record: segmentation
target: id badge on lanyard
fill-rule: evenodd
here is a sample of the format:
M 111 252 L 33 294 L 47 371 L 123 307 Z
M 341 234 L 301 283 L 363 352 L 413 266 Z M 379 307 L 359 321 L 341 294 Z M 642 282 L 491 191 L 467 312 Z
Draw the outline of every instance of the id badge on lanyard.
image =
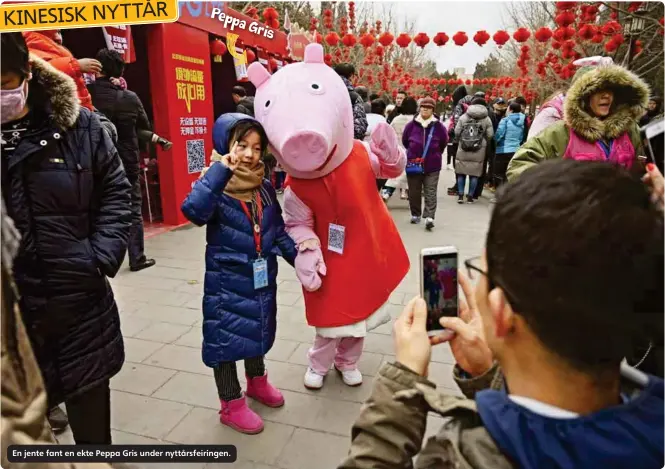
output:
M 334 205 L 335 221 L 329 224 L 328 233 L 328 250 L 335 253 L 342 255 L 344 252 L 345 237 L 346 231 L 345 226 L 341 225 L 337 223 L 339 214 L 336 205 L 335 193 L 329 185 L 327 180 L 324 178 L 324 184 L 329 195 Z
M 261 257 L 261 233 L 262 207 L 260 194 L 255 193 L 252 210 L 252 213 L 245 202 L 241 202 L 242 207 L 252 226 L 253 237 L 258 258 L 252 262 L 253 277 L 254 289 L 257 290 L 267 287 L 269 282 L 268 277 L 268 269 L 267 260 Z

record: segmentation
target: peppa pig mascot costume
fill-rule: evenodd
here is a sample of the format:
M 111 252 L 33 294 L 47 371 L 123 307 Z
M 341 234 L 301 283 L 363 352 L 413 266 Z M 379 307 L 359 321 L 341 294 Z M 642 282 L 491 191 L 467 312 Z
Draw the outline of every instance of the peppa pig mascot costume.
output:
M 342 80 L 324 61 L 323 47 L 317 43 L 306 46 L 304 62 L 290 64 L 271 76 L 262 65 L 255 63 L 248 68 L 249 78 L 256 87 L 255 116 L 265 129 L 274 155 L 291 179 L 284 197 L 284 217 L 287 231 L 297 244 L 296 272 L 303 286 L 307 321 L 316 328 L 315 341 L 308 353 L 309 367 L 305 376 L 305 386 L 312 389 L 322 388 L 324 377 L 334 364 L 346 384 L 353 386 L 363 383 L 357 367 L 367 332 L 388 321 L 387 303 L 389 296 L 409 271 L 409 260 L 398 231 L 376 189 L 375 178 L 397 178 L 405 168 L 406 158 L 393 129 L 387 123 L 380 123 L 374 129 L 368 142 L 354 141 L 352 107 L 348 92 Z

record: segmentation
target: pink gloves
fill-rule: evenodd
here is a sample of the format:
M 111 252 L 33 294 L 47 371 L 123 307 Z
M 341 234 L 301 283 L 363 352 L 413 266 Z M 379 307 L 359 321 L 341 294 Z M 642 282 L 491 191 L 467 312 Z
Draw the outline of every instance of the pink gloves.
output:
M 406 155 L 403 149 L 400 145 L 395 131 L 390 125 L 384 122 L 379 122 L 374 128 L 370 136 L 369 151 L 370 161 L 375 174 L 379 178 L 396 178 L 403 172 L 406 164 Z
M 314 239 L 310 239 L 305 241 L 298 246 L 298 254 L 295 260 L 296 275 L 303 286 L 306 290 L 311 292 L 319 289 L 322 283 L 321 276 L 326 276 L 326 267 L 324 262 L 322 252 L 318 240 Z

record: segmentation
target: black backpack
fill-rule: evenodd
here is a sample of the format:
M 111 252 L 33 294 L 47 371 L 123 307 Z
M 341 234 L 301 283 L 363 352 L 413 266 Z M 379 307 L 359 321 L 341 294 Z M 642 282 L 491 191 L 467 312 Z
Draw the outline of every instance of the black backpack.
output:
M 460 147 L 465 151 L 475 152 L 481 149 L 485 131 L 483 125 L 480 121 L 470 120 L 463 124 L 459 140 Z

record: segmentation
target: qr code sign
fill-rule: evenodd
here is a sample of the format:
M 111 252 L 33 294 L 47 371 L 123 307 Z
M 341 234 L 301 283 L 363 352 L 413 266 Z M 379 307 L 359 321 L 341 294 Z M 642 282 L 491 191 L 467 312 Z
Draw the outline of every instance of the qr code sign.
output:
M 328 249 L 339 254 L 343 254 L 344 249 L 345 229 L 343 226 L 338 225 L 331 223 L 329 226 L 329 230 Z
M 201 172 L 205 167 L 205 152 L 204 139 L 198 140 L 188 140 L 186 143 L 187 154 L 188 172 L 190 174 Z

